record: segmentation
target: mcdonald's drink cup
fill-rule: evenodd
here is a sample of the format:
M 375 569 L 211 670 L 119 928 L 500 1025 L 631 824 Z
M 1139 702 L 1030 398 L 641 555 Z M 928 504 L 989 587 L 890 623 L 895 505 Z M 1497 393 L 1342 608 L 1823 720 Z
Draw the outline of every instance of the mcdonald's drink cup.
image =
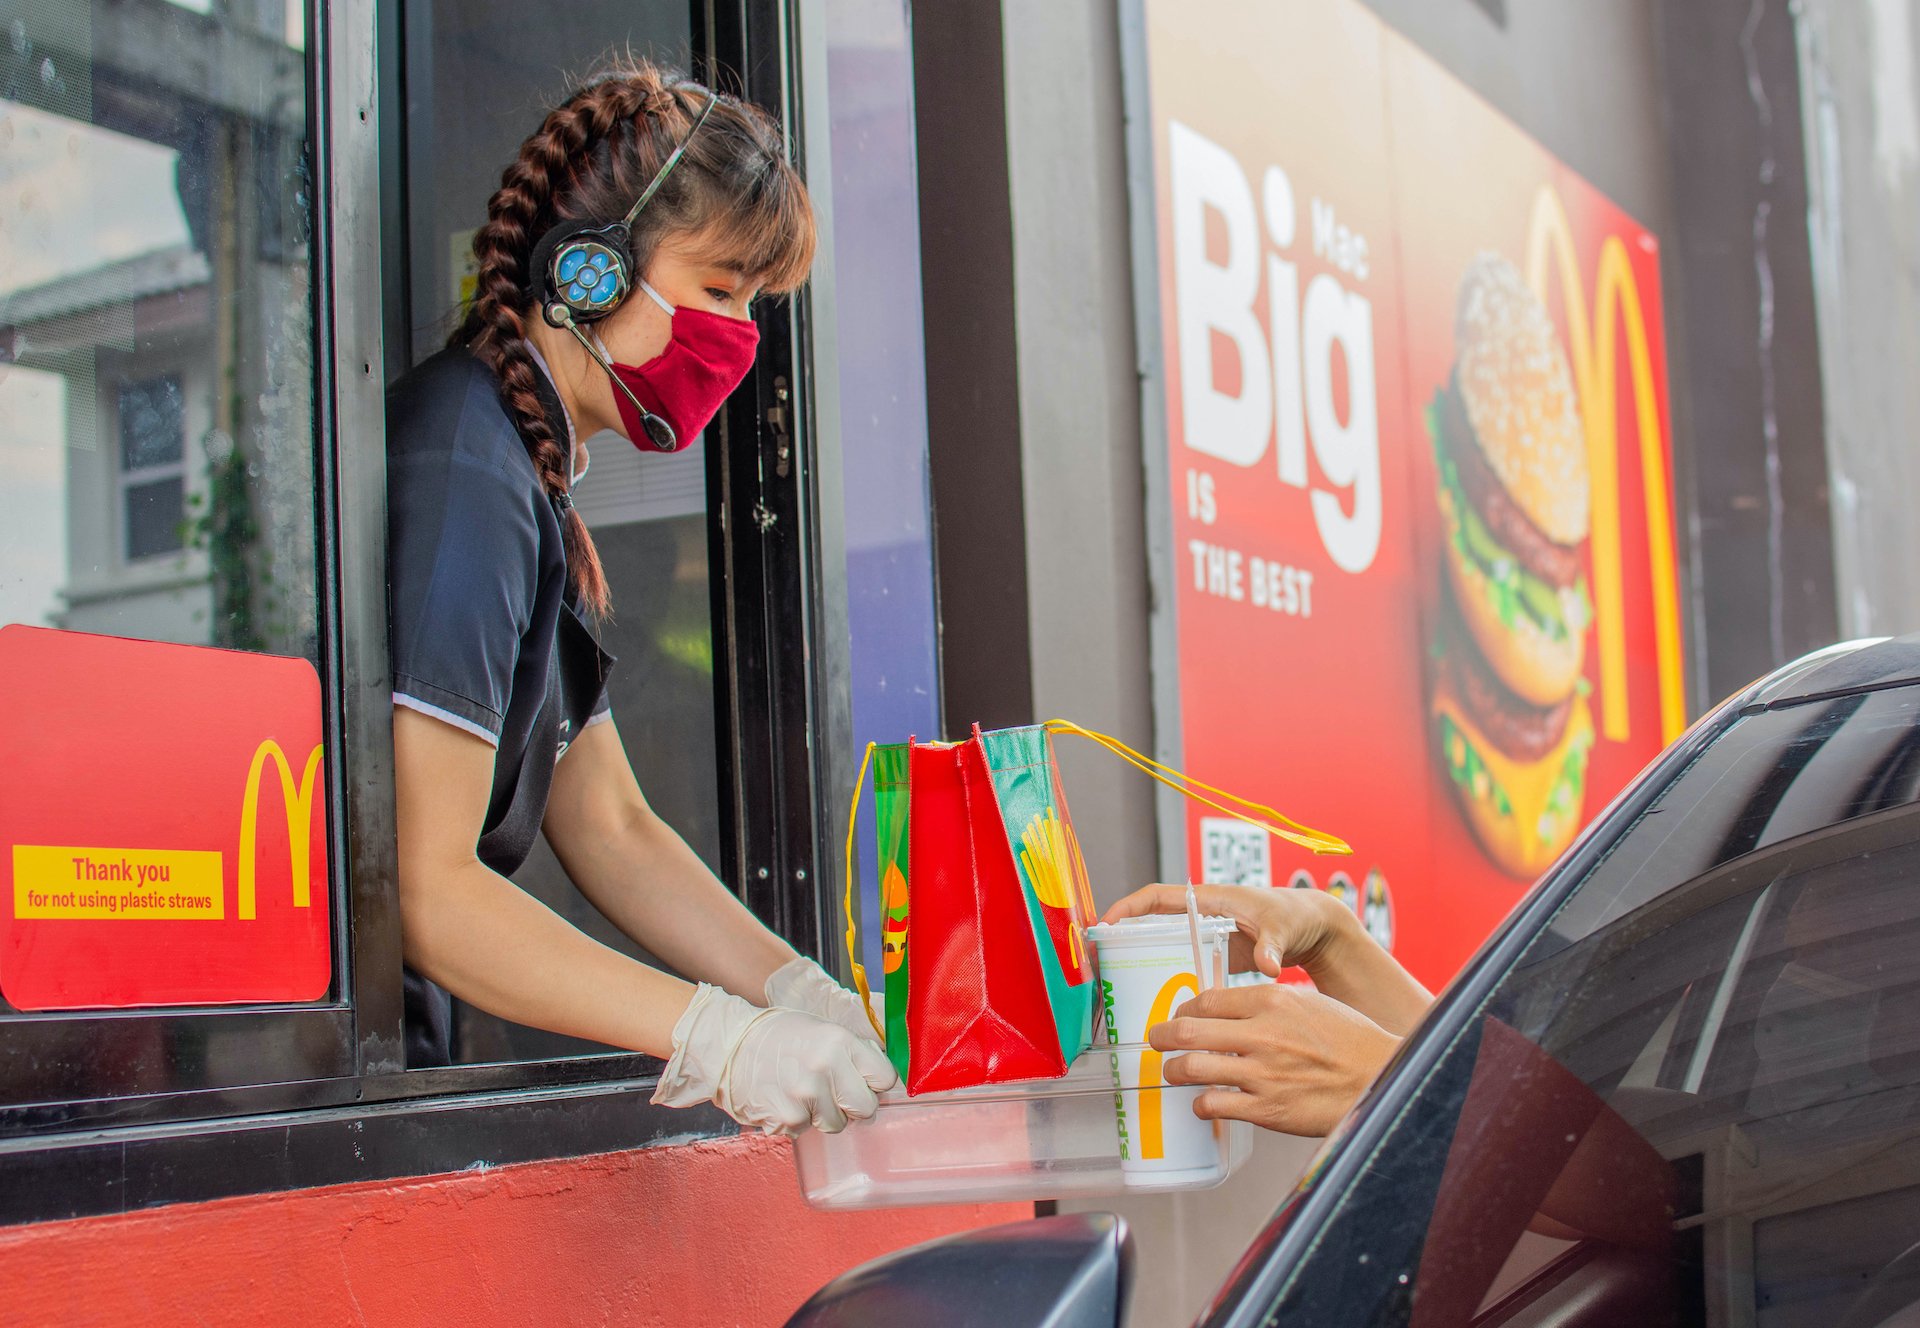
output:
M 1206 978 L 1195 972 L 1195 952 L 1188 917 L 1175 915 L 1129 919 L 1088 929 L 1097 950 L 1108 1043 L 1117 1048 L 1144 1045 L 1150 1028 L 1170 1017 L 1205 986 L 1225 985 L 1228 941 L 1236 926 L 1230 918 L 1202 917 L 1199 924 L 1200 959 Z M 1213 1124 L 1192 1114 L 1201 1087 L 1166 1087 L 1162 1054 L 1149 1050 L 1115 1050 L 1111 1055 L 1122 1170 L 1130 1187 L 1186 1185 L 1224 1176 L 1224 1160 Z

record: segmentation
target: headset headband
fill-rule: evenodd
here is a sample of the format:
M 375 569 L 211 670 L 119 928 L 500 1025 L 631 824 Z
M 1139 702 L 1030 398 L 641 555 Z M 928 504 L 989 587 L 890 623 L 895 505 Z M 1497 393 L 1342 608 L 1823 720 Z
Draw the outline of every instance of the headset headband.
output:
M 674 149 L 639 196 L 623 219 L 623 224 L 630 228 L 644 207 L 663 184 L 669 174 L 682 158 L 688 147 L 717 102 L 718 91 L 709 90 L 708 99 L 687 134 Z

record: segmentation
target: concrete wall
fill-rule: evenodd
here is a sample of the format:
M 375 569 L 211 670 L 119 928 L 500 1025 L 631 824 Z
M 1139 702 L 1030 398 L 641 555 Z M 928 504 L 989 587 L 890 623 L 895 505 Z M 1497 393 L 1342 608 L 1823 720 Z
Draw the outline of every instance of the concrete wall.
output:
M 1048 0 L 1008 0 L 1004 7 L 1009 176 L 1013 226 L 1014 322 L 1017 362 L 1034 707 L 1037 718 L 1064 717 L 1151 750 L 1144 486 L 1135 350 L 1116 5 Z M 1101 906 L 1150 881 L 1156 863 L 1151 783 L 1088 745 L 1065 739 L 1060 756 Z
M 1825 433 L 1832 483 L 1833 529 L 1840 631 L 1848 637 L 1920 631 L 1920 523 L 1914 519 L 1914 495 L 1920 492 L 1920 332 L 1920 15 L 1908 0 L 1803 0 L 1798 7 L 1798 46 L 1810 194 L 1813 275 L 1819 316 L 1820 364 L 1825 386 Z
M 1030 1215 L 1030 1205 L 1010 1205 L 830 1215 L 807 1209 L 795 1182 L 790 1145 L 755 1136 L 387 1183 L 350 1185 L 162 1208 L 127 1215 L 0 1229 L 0 1323 L 99 1328 L 128 1324 L 394 1325 L 618 1324 L 672 1328 L 706 1325 L 776 1328 L 820 1286 L 849 1267 L 923 1239 Z
M 1674 431 L 1690 501 L 1688 604 L 1692 620 L 1690 674 L 1696 708 L 1725 696 L 1772 668 L 1835 639 L 1833 541 L 1812 273 L 1808 248 L 1808 193 L 1791 0 L 1735 5 L 1661 0 L 1658 6 L 1664 119 L 1673 205 L 1672 230 L 1662 234 L 1670 364 L 1688 409 Z

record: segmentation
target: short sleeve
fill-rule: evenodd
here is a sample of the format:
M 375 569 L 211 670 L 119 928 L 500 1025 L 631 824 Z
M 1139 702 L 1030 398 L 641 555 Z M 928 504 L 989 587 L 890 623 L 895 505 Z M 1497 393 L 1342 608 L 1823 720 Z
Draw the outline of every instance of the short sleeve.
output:
M 532 495 L 522 478 L 465 453 L 435 451 L 389 458 L 389 602 L 395 703 L 432 715 L 498 745 L 508 707 L 519 650 L 534 613 L 539 581 L 539 534 Z
M 612 719 L 610 695 L 607 687 L 604 683 L 586 722 L 587 727 Z

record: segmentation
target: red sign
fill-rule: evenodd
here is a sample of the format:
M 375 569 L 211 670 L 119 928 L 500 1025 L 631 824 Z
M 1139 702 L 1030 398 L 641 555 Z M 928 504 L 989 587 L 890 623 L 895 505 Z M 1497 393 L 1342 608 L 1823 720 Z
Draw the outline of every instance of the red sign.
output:
M 1160 660 L 1177 679 L 1178 763 L 1350 840 L 1354 858 L 1310 860 L 1231 823 L 1188 812 L 1186 841 L 1195 878 L 1312 884 L 1342 892 L 1419 977 L 1434 984 L 1448 977 L 1592 815 L 1685 724 L 1657 244 L 1651 234 L 1359 4 L 1215 3 L 1199 22 L 1191 6 L 1152 0 L 1145 5 L 1171 530 Z
M 0 634 L 0 994 L 20 1010 L 319 1000 L 327 995 L 332 971 L 319 680 L 308 661 L 8 625 Z

